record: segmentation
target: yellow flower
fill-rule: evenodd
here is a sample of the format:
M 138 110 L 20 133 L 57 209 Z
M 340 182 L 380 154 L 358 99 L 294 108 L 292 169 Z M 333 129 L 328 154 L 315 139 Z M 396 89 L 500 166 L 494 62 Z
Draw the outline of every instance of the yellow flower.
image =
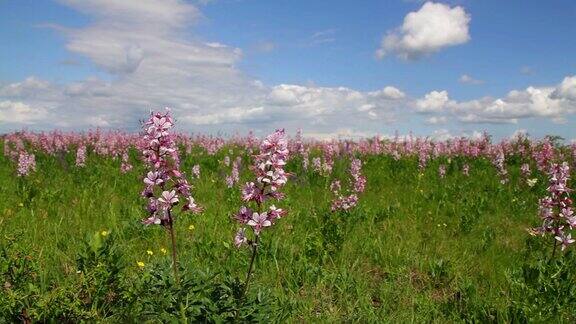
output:
M 193 231 L 195 228 L 196 227 L 192 224 L 187 228 L 191 231 Z
M 143 268 L 145 266 L 144 262 L 140 261 L 137 262 L 138 267 Z
M 168 251 L 164 248 L 162 248 L 160 249 L 161 253 L 166 254 L 167 252 Z
M 104 230 L 100 232 L 101 236 L 106 236 L 110 233 L 108 231 Z
M 149 250 L 147 250 L 147 254 L 149 255 L 153 255 L 153 251 Z

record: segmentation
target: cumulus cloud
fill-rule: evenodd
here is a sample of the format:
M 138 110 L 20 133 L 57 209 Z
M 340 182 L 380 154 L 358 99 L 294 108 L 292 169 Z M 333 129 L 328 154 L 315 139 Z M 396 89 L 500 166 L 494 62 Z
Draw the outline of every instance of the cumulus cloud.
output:
M 426 2 L 418 11 L 412 12 L 406 15 L 402 25 L 394 30 L 388 32 L 383 38 L 381 43 L 381 47 L 377 50 L 376 55 L 379 59 L 391 54 L 404 59 L 417 59 L 428 54 L 436 52 L 447 47 L 463 44 L 470 40 L 469 30 L 470 16 L 463 8 L 459 6 L 451 7 L 445 4 L 430 2 Z
M 24 103 L 20 102 L 15 102 L 8 100 L 4 101 L 0 101 L 0 122 L 5 122 L 14 123 L 27 125 L 35 122 L 44 118 L 47 114 L 46 109 L 39 107 L 34 108 Z
M 439 112 L 443 111 L 445 107 L 448 103 L 449 99 L 447 91 L 431 91 L 425 95 L 423 99 L 417 99 L 415 107 L 416 111 L 422 113 L 428 113 Z
M 557 87 L 551 95 L 552 98 L 557 99 L 564 99 L 576 102 L 576 76 L 572 76 L 564 78 L 560 85 Z
M 576 113 L 576 76 L 568 76 L 558 86 L 546 87 L 528 87 L 524 90 L 512 90 L 503 98 L 484 97 L 467 101 L 455 101 L 450 99 L 446 91 L 432 91 L 416 101 L 415 110 L 424 113 L 437 113 L 448 112 L 452 114 L 460 121 L 466 123 L 509 123 L 516 124 L 520 119 L 540 117 L 548 118 L 557 123 L 564 123 L 568 115 Z

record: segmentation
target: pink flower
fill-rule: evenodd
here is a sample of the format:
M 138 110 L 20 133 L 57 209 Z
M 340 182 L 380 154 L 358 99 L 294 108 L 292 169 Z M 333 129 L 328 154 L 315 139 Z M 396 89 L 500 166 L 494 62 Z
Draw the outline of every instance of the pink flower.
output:
M 182 205 L 181 211 L 201 212 L 202 208 L 197 204 L 191 194 L 192 187 L 179 168 L 180 162 L 176 141 L 177 137 L 169 131 L 175 125 L 168 109 L 163 113 L 157 112 L 151 113 L 150 117 L 143 125 L 144 134 L 138 144 L 142 151 L 143 159 L 149 170 L 143 180 L 146 186 L 141 195 L 149 199 L 147 210 L 150 216 L 142 222 L 146 224 L 160 224 L 168 227 L 171 231 L 174 215 L 172 208 L 180 203 L 179 194 L 186 198 L 186 203 Z M 132 169 L 128 162 L 128 155 L 126 149 L 122 157 L 122 170 Z M 199 175 L 199 168 L 194 167 L 197 171 Z
M 198 165 L 194 165 L 192 169 L 192 174 L 193 172 L 194 177 L 199 179 L 200 177 L 200 166 Z
M 268 227 L 272 225 L 271 221 L 269 219 L 268 221 L 268 216 L 266 212 L 260 213 L 261 214 L 254 212 L 252 215 L 251 219 L 247 222 L 247 225 L 252 226 L 254 230 L 255 235 L 259 235 L 261 230 L 266 227 Z
M 268 215 L 270 220 L 273 221 L 276 219 L 282 218 L 286 213 L 284 210 L 277 208 L 273 205 L 272 204 L 269 208 Z
M 18 159 L 17 176 L 22 177 L 29 175 L 30 172 L 36 170 L 36 163 L 34 154 L 29 154 L 25 151 L 20 152 Z
M 360 159 L 353 158 L 351 162 L 350 169 L 352 190 L 349 190 L 349 194 L 347 196 L 343 196 L 340 192 L 342 189 L 340 181 L 336 180 L 332 183 L 330 188 L 333 193 L 336 197 L 332 200 L 331 210 L 336 211 L 340 210 L 347 211 L 356 206 L 358 202 L 358 194 L 359 194 L 365 191 L 366 182 L 366 178 L 362 175 L 361 170 L 362 163 Z
M 245 228 L 239 228 L 237 232 L 234 239 L 234 245 L 238 248 L 240 248 L 242 245 L 247 243 L 247 238 L 245 235 Z
M 535 233 L 539 233 L 543 235 L 547 233 L 554 235 L 555 239 L 562 243 L 562 251 L 568 245 L 574 242 L 571 238 L 571 233 L 565 234 L 564 229 L 574 229 L 576 226 L 576 220 L 572 206 L 572 201 L 568 195 L 572 190 L 567 185 L 570 174 L 569 165 L 565 162 L 561 164 L 552 164 L 549 170 L 549 177 L 548 196 L 539 200 L 539 215 L 542 221 L 542 225 L 532 230 Z
M 253 212 L 253 211 L 248 208 L 244 206 L 243 205 L 240 209 L 240 211 L 235 215 L 235 219 L 239 222 L 243 224 L 246 224 L 251 219 Z
M 76 159 L 75 163 L 77 167 L 83 167 L 85 166 L 86 158 L 86 147 L 85 145 L 81 145 L 77 150 Z
M 163 183 L 164 181 L 160 176 L 159 172 L 155 171 L 149 171 L 143 181 L 146 184 L 149 186 L 159 185 Z
M 439 175 L 440 178 L 444 178 L 446 174 L 446 166 L 443 164 L 442 163 L 439 167 L 438 171 Z
M 332 182 L 330 186 L 330 190 L 337 196 L 341 189 L 341 184 L 339 180 L 336 180 Z
M 260 189 L 256 187 L 254 182 L 247 182 L 245 186 L 243 187 L 242 192 L 242 200 L 244 201 L 248 201 L 252 200 L 260 202 L 264 200 L 263 199 Z
M 192 196 L 190 196 L 186 198 L 187 202 L 186 203 L 183 207 L 183 211 L 191 211 L 194 213 L 198 213 L 202 212 L 202 208 L 197 204 Z
M 279 130 L 269 135 L 261 142 L 259 154 L 254 156 L 254 164 L 251 169 L 255 173 L 256 179 L 254 182 L 247 182 L 242 188 L 241 194 L 243 202 L 250 203 L 255 207 L 256 212 L 242 205 L 240 210 L 234 217 L 239 223 L 250 225 L 257 239 L 264 228 L 272 226 L 274 220 L 283 217 L 286 213 L 284 210 L 277 208 L 273 205 L 270 206 L 268 212 L 264 212 L 266 201 L 270 199 L 282 200 L 284 196 L 279 190 L 285 185 L 288 179 L 288 175 L 283 168 L 286 164 L 289 152 L 284 130 Z M 239 179 L 238 169 L 241 159 L 236 159 L 233 164 L 232 175 L 226 179 L 229 186 Z
M 575 241 L 576 240 L 572 239 L 571 234 L 569 234 L 565 236 L 564 235 L 560 236 L 555 236 L 555 239 L 560 242 L 561 242 L 562 245 L 561 250 L 563 251 L 570 244 L 574 243 Z
M 158 201 L 164 204 L 166 208 L 172 205 L 178 204 L 179 200 L 175 190 L 171 190 L 173 191 L 163 191 L 161 196 L 162 197 L 158 198 Z

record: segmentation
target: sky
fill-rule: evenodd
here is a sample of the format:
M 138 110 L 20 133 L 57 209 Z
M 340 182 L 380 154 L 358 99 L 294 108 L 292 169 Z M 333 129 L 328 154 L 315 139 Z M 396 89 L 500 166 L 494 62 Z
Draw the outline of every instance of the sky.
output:
M 306 136 L 321 138 L 354 138 L 412 132 L 417 135 L 441 139 L 457 136 L 475 136 L 485 130 L 498 139 L 525 132 L 536 138 L 550 134 L 576 140 L 576 2 L 572 0 L 531 1 L 459 0 L 437 2 L 410 0 L 367 1 L 135 0 L 4 0 L 0 1 L 0 131 L 107 128 L 138 131 L 140 122 L 153 110 L 171 107 L 180 131 L 226 135 L 244 134 L 251 130 L 263 134 L 277 128 L 285 128 L 292 133 L 301 128 Z

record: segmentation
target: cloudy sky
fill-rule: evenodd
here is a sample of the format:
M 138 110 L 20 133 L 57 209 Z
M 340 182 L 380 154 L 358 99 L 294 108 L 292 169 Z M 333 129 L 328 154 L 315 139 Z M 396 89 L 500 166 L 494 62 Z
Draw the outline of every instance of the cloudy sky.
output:
M 147 0 L 60 0 L 56 1 L 0 0 L 0 132 L 22 129 L 41 130 L 58 128 L 80 130 L 98 127 L 135 131 L 151 109 L 171 107 L 182 131 L 226 134 L 267 131 L 282 127 L 292 132 L 301 127 L 305 134 L 318 137 L 337 136 L 359 137 L 398 132 L 440 137 L 467 135 L 486 130 L 496 137 L 505 137 L 522 130 L 536 137 L 553 134 L 576 139 L 576 4 L 574 0 L 528 1 L 472 0 L 429 2 L 413 0 L 363 1 Z

